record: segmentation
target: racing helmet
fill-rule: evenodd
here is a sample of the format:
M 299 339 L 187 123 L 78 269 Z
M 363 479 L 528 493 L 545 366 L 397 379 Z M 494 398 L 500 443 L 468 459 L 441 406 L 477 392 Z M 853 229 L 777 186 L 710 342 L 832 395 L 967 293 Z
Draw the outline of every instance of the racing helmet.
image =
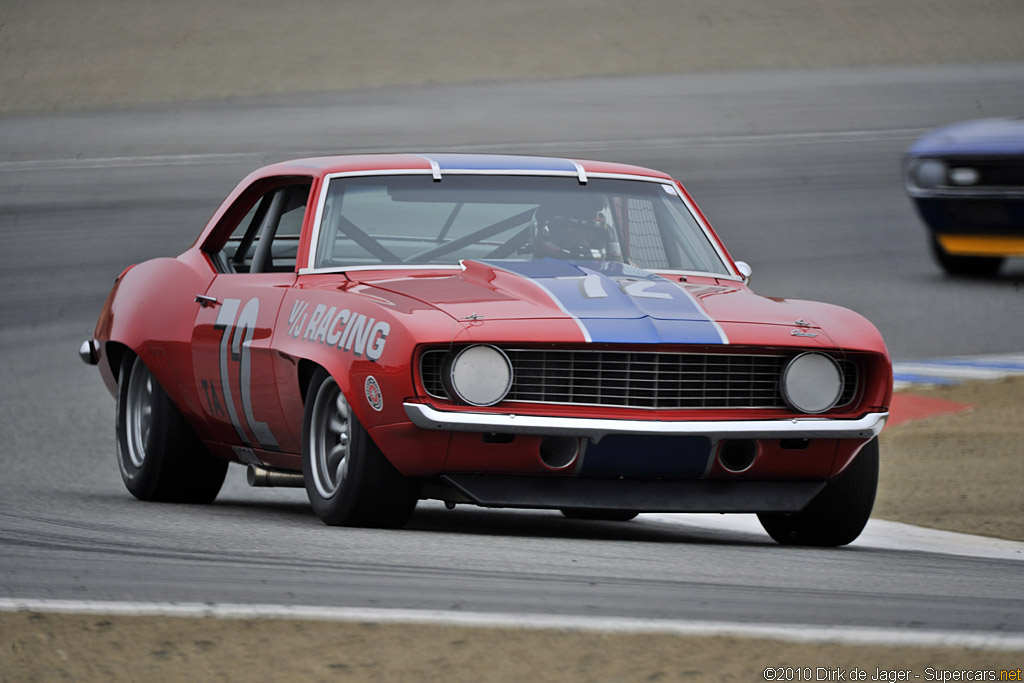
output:
M 536 256 L 569 259 L 603 260 L 609 258 L 616 260 L 620 259 L 617 240 L 605 217 L 605 203 L 602 195 L 578 194 L 569 196 L 561 196 L 541 203 L 534 213 L 534 252 Z

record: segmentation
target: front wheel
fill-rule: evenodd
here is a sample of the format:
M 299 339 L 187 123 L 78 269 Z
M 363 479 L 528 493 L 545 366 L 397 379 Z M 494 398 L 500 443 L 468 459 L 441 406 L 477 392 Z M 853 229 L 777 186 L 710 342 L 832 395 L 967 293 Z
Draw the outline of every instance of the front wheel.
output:
M 789 514 L 762 513 L 757 516 L 763 527 L 774 540 L 783 545 L 826 546 L 840 546 L 850 543 L 858 537 L 869 519 L 876 495 L 879 465 L 879 451 L 877 438 L 866 444 L 850 465 L 835 479 L 830 482 L 801 512 Z
M 210 455 L 143 361 L 132 353 L 125 353 L 118 376 L 118 394 L 116 427 L 118 463 L 125 486 L 136 498 L 146 501 L 209 503 L 215 499 L 225 479 L 228 462 Z
M 319 369 L 312 378 L 306 396 L 303 430 L 303 466 L 306 490 L 315 514 L 327 525 L 391 528 L 403 527 L 413 513 L 418 497 L 414 483 L 402 476 L 386 459 L 354 414 L 335 380 L 324 369 Z

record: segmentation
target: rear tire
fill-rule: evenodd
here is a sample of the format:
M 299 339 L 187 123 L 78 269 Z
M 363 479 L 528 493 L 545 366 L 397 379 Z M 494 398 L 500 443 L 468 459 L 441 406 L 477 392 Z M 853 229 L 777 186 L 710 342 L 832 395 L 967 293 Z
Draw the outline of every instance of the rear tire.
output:
M 216 498 L 225 478 L 228 462 L 210 455 L 171 400 L 141 359 L 131 353 L 126 353 L 119 372 L 116 432 L 119 469 L 126 487 L 138 500 L 151 501 L 197 503 L 210 503 Z
M 944 250 L 936 236 L 931 235 L 931 246 L 934 257 L 939 264 L 948 274 L 967 277 L 992 277 L 998 272 L 1005 259 L 1001 257 L 963 256 L 952 255 Z
M 764 528 L 773 539 L 782 545 L 825 546 L 840 546 L 850 543 L 858 537 L 869 519 L 876 494 L 879 464 L 879 451 L 877 438 L 867 443 L 850 465 L 835 479 L 830 482 L 801 512 L 789 514 L 765 513 L 757 515 Z
M 411 516 L 418 500 L 417 489 L 414 482 L 402 476 L 386 459 L 354 414 L 335 380 L 324 369 L 318 369 L 312 378 L 306 396 L 303 429 L 303 469 L 307 494 L 316 515 L 327 525 L 390 528 L 403 527 Z

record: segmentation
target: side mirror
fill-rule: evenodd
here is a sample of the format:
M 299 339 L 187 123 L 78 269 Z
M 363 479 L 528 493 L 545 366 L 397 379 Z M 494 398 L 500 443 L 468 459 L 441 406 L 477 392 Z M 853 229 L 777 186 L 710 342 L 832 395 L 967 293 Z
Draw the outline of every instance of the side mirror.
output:
M 735 264 L 739 272 L 743 278 L 744 284 L 749 283 L 752 275 L 752 268 L 747 262 L 743 261 L 736 261 Z

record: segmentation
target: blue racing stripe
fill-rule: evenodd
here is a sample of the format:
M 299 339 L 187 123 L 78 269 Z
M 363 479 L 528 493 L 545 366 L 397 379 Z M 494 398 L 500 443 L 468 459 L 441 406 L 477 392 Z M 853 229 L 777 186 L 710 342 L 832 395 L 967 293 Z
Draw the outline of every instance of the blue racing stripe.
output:
M 546 258 L 530 261 L 485 261 L 487 265 L 515 273 L 533 280 L 550 294 L 562 309 L 578 321 L 592 342 L 657 344 L 666 343 L 697 344 L 719 344 L 728 343 L 724 333 L 684 288 L 655 274 L 617 262 L 585 261 L 567 261 Z
M 593 342 L 617 343 L 648 343 L 653 344 L 670 343 L 693 344 L 724 344 L 723 337 L 716 327 L 704 321 L 661 320 L 647 317 L 625 322 L 621 319 L 584 319 L 583 322 L 589 332 Z
M 564 159 L 554 158 L 508 155 L 472 155 L 450 154 L 428 154 L 423 156 L 437 163 L 441 172 L 458 170 L 495 171 L 507 170 L 514 171 L 553 171 L 577 173 L 575 163 Z
M 699 478 L 705 474 L 711 454 L 711 442 L 707 437 L 684 436 L 664 436 L 608 435 L 596 443 L 587 443 L 579 473 L 588 476 L 645 476 Z

